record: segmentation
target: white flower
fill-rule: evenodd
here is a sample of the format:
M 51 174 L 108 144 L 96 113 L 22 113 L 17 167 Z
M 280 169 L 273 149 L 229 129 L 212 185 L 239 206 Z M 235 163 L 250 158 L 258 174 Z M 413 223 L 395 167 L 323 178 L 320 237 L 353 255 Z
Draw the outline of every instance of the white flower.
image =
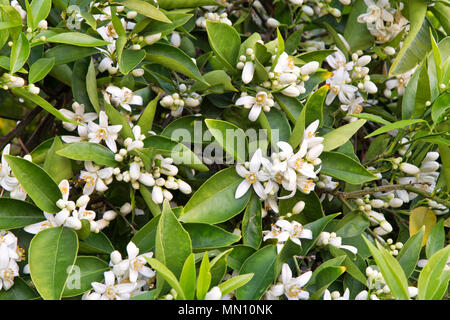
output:
M 270 108 L 274 105 L 274 101 L 271 95 L 263 91 L 259 91 L 255 97 L 248 95 L 243 95 L 237 100 L 235 104 L 239 106 L 239 105 L 243 105 L 246 109 L 251 109 L 248 116 L 250 121 L 257 121 L 262 109 L 266 112 L 270 111 Z
M 209 290 L 206 294 L 204 298 L 204 300 L 220 300 L 222 296 L 222 293 L 219 287 L 215 286 Z
M 343 295 L 341 296 L 339 292 L 337 291 L 330 292 L 328 289 L 326 289 L 323 296 L 323 300 L 349 300 L 350 292 L 348 288 L 347 287 Z
M 114 273 L 111 271 L 106 271 L 104 274 L 105 279 L 105 283 L 93 282 L 91 284 L 96 294 L 89 299 L 100 300 L 127 300 L 131 297 L 131 292 L 134 291 L 138 284 L 132 282 L 126 283 L 120 283 L 116 284 Z M 89 297 L 85 297 L 86 300 Z
M 266 199 L 266 195 L 264 191 L 264 188 L 260 182 L 268 180 L 268 175 L 260 170 L 261 165 L 262 161 L 262 152 L 259 148 L 253 155 L 248 165 L 248 170 L 244 165 L 240 164 L 236 164 L 236 172 L 245 179 L 238 185 L 235 194 L 235 198 L 238 199 L 242 197 L 248 190 L 252 186 L 257 195 L 262 199 Z
M 246 62 L 245 62 L 242 73 L 242 81 L 246 84 L 250 83 L 252 81 L 254 74 L 255 69 L 254 65 L 252 61 L 248 61 Z
M 128 271 L 129 280 L 133 283 L 137 281 L 139 274 L 147 278 L 151 278 L 155 276 L 155 272 L 150 268 L 144 265 L 147 263 L 146 258 L 151 258 L 154 254 L 151 252 L 139 255 L 139 249 L 133 242 L 129 242 L 127 246 L 128 259 L 124 260 L 120 262 L 121 266 L 120 267 L 121 270 L 127 269 Z
M 272 226 L 270 231 L 263 231 L 264 238 L 262 239 L 265 241 L 268 239 L 277 239 L 277 248 L 278 252 L 281 250 L 284 244 L 289 238 L 295 243 L 301 246 L 301 243 L 300 239 L 312 239 L 312 231 L 304 228 L 301 224 L 296 221 L 290 222 L 286 220 L 280 219 Z
M 87 122 L 96 120 L 98 117 L 97 113 L 93 112 L 89 113 L 85 113 L 85 108 L 84 104 L 80 104 L 76 102 L 75 101 L 72 105 L 73 112 L 69 110 L 65 109 L 60 109 L 60 112 L 69 119 L 82 124 L 86 124 Z M 74 131 L 77 127 L 77 125 L 67 122 L 63 122 L 63 126 L 66 130 L 70 131 Z
M 283 293 L 287 298 L 289 300 L 309 300 L 309 293 L 305 290 L 303 288 L 309 281 L 311 279 L 312 273 L 311 271 L 306 272 L 296 278 L 292 277 L 292 272 L 289 267 L 289 265 L 285 263 L 282 267 L 281 277 L 281 284 L 273 286 L 270 290 L 272 295 L 276 297 L 281 296 Z
M 330 245 L 334 246 L 334 247 L 348 250 L 354 254 L 357 254 L 357 248 L 353 246 L 347 245 L 342 245 L 342 239 L 341 237 L 337 237 L 336 233 L 332 232 L 332 233 L 327 232 L 323 231 L 325 232 L 321 232 L 318 238 L 317 243 L 318 246 L 325 246 L 329 244 Z
M 120 88 L 116 86 L 110 85 L 106 88 L 106 92 L 112 96 L 106 98 L 106 99 L 110 98 L 110 100 L 114 105 L 118 105 L 125 109 L 126 111 L 130 112 L 132 111 L 130 105 L 143 105 L 143 100 L 141 96 L 132 94 L 134 92 L 125 87 Z
M 104 111 L 100 111 L 99 118 L 99 124 L 95 124 L 94 122 L 90 121 L 88 124 L 88 128 L 89 132 L 88 136 L 89 138 L 89 142 L 99 143 L 104 140 L 109 149 L 115 153 L 117 152 L 117 148 L 115 140 L 116 140 L 118 136 L 118 132 L 122 129 L 122 125 L 116 125 L 108 126 L 108 117 Z
M 85 185 L 83 189 L 83 194 L 88 195 L 94 192 L 94 190 L 101 192 L 105 192 L 108 188 L 103 180 L 107 179 L 111 177 L 113 173 L 113 168 L 108 167 L 101 170 L 99 166 L 95 165 L 90 161 L 85 161 L 85 169 L 88 171 L 80 170 L 80 179 L 85 180 Z
M 330 86 L 330 90 L 327 95 L 325 103 L 328 105 L 335 99 L 336 95 L 341 102 L 345 103 L 349 101 L 358 89 L 358 88 L 352 85 L 348 84 L 351 80 L 348 72 L 344 68 L 340 68 L 334 72 L 332 77 L 326 80 L 326 83 Z
M 2 289 L 9 290 L 14 284 L 14 278 L 18 276 L 19 276 L 19 267 L 15 261 L 11 259 L 6 265 L 0 265 L 0 290 Z

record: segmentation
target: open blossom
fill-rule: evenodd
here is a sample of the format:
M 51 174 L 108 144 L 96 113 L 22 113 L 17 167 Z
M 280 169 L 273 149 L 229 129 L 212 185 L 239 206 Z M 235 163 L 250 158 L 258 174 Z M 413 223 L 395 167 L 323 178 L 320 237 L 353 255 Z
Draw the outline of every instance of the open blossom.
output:
M 80 174 L 80 179 L 84 180 L 85 184 L 83 190 L 83 194 L 89 195 L 94 192 L 94 190 L 101 192 L 108 190 L 107 183 L 104 182 L 112 177 L 113 172 L 113 168 L 107 167 L 102 169 L 98 166 L 94 164 L 90 161 L 85 161 L 85 167 L 86 171 L 81 169 Z
M 145 258 L 150 258 L 153 256 L 153 252 L 150 252 L 139 255 L 139 250 L 133 242 L 129 242 L 127 246 L 128 259 L 121 261 L 120 264 L 119 269 L 126 270 L 130 282 L 136 282 L 139 275 L 141 275 L 147 278 L 151 278 L 155 276 L 155 272 L 150 268 L 146 266 L 147 262 Z
M 266 196 L 263 185 L 260 183 L 268 180 L 268 175 L 260 170 L 261 165 L 262 161 L 262 152 L 259 148 L 254 154 L 248 165 L 236 164 L 236 172 L 245 179 L 238 185 L 235 194 L 236 199 L 240 198 L 247 192 L 250 187 L 253 187 L 257 195 L 263 200 Z
M 130 105 L 142 105 L 143 101 L 142 97 L 134 94 L 131 90 L 125 87 L 120 88 L 116 86 L 109 85 L 106 89 L 105 97 L 106 101 L 111 101 L 114 105 L 119 106 L 126 110 L 126 111 L 130 112 L 132 111 Z
M 312 239 L 312 231 L 304 228 L 301 224 L 296 221 L 290 222 L 286 220 L 280 219 L 273 225 L 272 224 L 271 231 L 267 230 L 263 231 L 264 238 L 262 239 L 265 241 L 268 239 L 276 239 L 278 243 L 277 244 L 277 248 L 278 252 L 280 252 L 284 244 L 289 238 L 295 243 L 301 246 L 301 242 L 300 239 Z
M 280 278 L 281 283 L 272 286 L 269 290 L 266 295 L 266 299 L 274 300 L 283 295 L 289 300 L 309 300 L 309 292 L 308 292 L 302 288 L 311 280 L 312 272 L 310 271 L 306 272 L 301 275 L 297 277 L 292 277 L 292 272 L 288 264 L 282 264 L 282 270 Z
M 106 144 L 111 151 L 117 152 L 117 148 L 115 140 L 116 140 L 118 136 L 118 132 L 122 129 L 122 125 L 116 125 L 108 126 L 108 117 L 104 111 L 100 111 L 99 116 L 99 124 L 95 124 L 95 123 L 91 121 L 88 123 L 88 127 L 89 133 L 88 132 L 89 142 L 98 143 L 104 140 Z
M 95 121 L 98 117 L 97 113 L 93 112 L 87 113 L 85 113 L 85 108 L 84 104 L 80 104 L 76 102 L 75 101 L 72 105 L 73 112 L 69 110 L 65 109 L 60 109 L 60 112 L 69 119 L 82 124 L 86 124 L 90 121 Z M 77 127 L 75 124 L 67 122 L 63 122 L 63 125 L 66 130 L 70 131 L 74 131 Z
M 5 146 L 2 152 L 2 156 L 0 166 L 0 186 L 5 190 L 10 192 L 10 197 L 14 199 L 22 200 L 26 200 L 27 194 L 25 190 L 14 175 L 8 163 L 7 163 L 5 155 L 9 155 L 10 151 L 10 144 Z M 31 155 L 25 155 L 24 159 L 31 161 Z
M 90 292 L 86 293 L 83 297 L 84 300 L 127 300 L 131 298 L 131 293 L 135 290 L 137 286 L 137 282 L 116 283 L 115 274 L 111 271 L 105 271 L 104 274 L 105 279 L 104 283 L 96 282 L 92 282 L 91 284 L 95 292 Z
M 262 110 L 269 112 L 271 107 L 275 105 L 271 95 L 263 91 L 259 91 L 254 97 L 249 95 L 243 95 L 237 100 L 235 104 L 239 106 L 239 105 L 243 105 L 245 108 L 250 109 L 249 118 L 250 121 L 256 121 L 258 118 Z

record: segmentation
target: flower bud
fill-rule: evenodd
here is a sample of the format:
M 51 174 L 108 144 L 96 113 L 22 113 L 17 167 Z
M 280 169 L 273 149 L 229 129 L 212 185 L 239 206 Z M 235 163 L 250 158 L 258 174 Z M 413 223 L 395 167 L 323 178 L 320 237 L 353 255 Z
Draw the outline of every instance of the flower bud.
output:
M 298 202 L 294 205 L 294 206 L 292 210 L 293 214 L 298 214 L 302 212 L 304 210 L 305 206 L 305 202 L 304 201 L 300 201 Z
M 313 73 L 317 70 L 320 65 L 317 61 L 312 61 L 308 63 L 307 63 L 300 68 L 300 72 L 303 74 L 308 75 Z
M 419 173 L 420 171 L 420 169 L 416 166 L 412 164 L 404 162 L 400 164 L 400 170 L 407 174 L 411 175 L 415 175 Z
M 82 228 L 82 224 L 81 222 L 78 218 L 72 217 L 68 217 L 65 224 L 66 226 L 75 230 L 80 230 Z
M 126 202 L 126 203 L 122 205 L 120 209 L 120 213 L 124 216 L 130 213 L 132 210 L 131 204 L 128 202 Z
M 76 203 L 76 206 L 79 207 L 85 207 L 88 203 L 90 201 L 90 197 L 87 195 L 81 195 L 83 196 L 79 197 Z
M 402 206 L 403 205 L 403 201 L 401 199 L 397 198 L 394 198 L 389 201 L 389 205 L 393 208 L 398 208 Z
M 150 45 L 160 40 L 162 35 L 161 33 L 158 33 L 154 34 L 148 35 L 144 37 L 144 40 L 146 44 Z
M 116 250 L 111 253 L 110 258 L 112 264 L 115 265 L 121 262 L 122 261 L 122 257 L 119 251 Z
M 278 28 L 280 26 L 280 22 L 277 20 L 273 18 L 269 18 L 268 20 L 267 18 L 266 24 L 268 27 L 273 28 Z
M 388 47 L 385 47 L 383 51 L 384 51 L 385 54 L 390 55 L 394 55 L 396 52 L 394 48 L 390 46 L 386 46 Z
M 110 221 L 114 220 L 117 216 L 117 212 L 113 210 L 109 210 L 103 213 L 103 219 L 107 220 L 105 221 Z

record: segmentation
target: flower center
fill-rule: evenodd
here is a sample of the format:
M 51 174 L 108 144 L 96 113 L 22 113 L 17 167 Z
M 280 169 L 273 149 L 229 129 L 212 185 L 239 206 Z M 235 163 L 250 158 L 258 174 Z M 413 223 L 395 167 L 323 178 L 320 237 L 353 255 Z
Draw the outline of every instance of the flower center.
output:
M 293 58 L 289 57 L 288 60 L 288 66 L 291 70 L 294 69 L 295 66 Z
M 105 140 L 108 135 L 107 131 L 103 128 L 99 128 L 97 132 L 97 133 L 96 137 L 100 139 L 101 140 Z
M 332 93 L 337 94 L 339 93 L 339 87 L 337 86 L 331 86 L 330 90 L 331 90 Z
M 266 100 L 267 95 L 264 93 L 258 93 L 256 96 L 256 104 L 263 104 Z
M 18 245 L 16 251 L 19 257 L 19 260 L 23 261 L 26 260 L 25 254 L 25 250 L 24 249 L 19 247 Z
M 304 228 L 303 226 L 299 225 L 294 225 L 294 233 L 293 231 L 294 236 L 298 237 L 302 235 Z
M 95 182 L 95 179 L 91 176 L 87 176 L 87 177 L 83 179 L 86 183 L 89 186 L 93 186 Z
M 304 192 L 308 192 L 310 190 L 314 187 L 314 183 L 312 179 L 308 179 L 303 188 L 303 189 Z
M 245 175 L 245 178 L 248 183 L 253 184 L 257 182 L 257 178 L 255 174 L 254 173 L 250 173 Z
M 275 175 L 275 179 L 278 184 L 281 184 L 283 180 L 283 176 L 281 172 L 277 172 Z
M 12 282 L 14 279 L 14 271 L 10 268 L 6 268 L 4 272 L 3 273 L 3 279 L 6 281 Z
M 292 298 L 296 297 L 301 291 L 301 288 L 297 285 L 292 285 L 291 287 L 290 285 L 288 292 L 288 296 Z
M 305 159 L 299 158 L 298 158 L 295 163 L 295 166 L 296 170 L 301 170 L 303 167 L 305 161 L 303 160 Z
M 110 286 L 106 289 L 105 294 L 105 296 L 109 298 L 110 299 L 114 299 L 116 297 L 117 293 L 117 292 L 114 287 Z
M 137 271 L 141 270 L 144 265 L 144 264 L 140 259 L 136 259 L 132 262 L 132 266 L 133 270 Z

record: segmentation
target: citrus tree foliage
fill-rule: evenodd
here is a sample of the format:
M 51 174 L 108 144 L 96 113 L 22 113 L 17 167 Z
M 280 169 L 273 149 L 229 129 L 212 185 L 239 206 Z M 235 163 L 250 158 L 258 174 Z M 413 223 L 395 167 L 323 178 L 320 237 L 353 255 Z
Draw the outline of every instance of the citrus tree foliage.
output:
M 450 75 L 449 2 L 444 0 L 287 0 L 265 1 L 166 0 L 68 1 L 32 0 L 0 0 L 0 151 L 0 299 L 255 299 L 323 300 L 447 299 L 450 274 L 449 220 L 450 151 Z

